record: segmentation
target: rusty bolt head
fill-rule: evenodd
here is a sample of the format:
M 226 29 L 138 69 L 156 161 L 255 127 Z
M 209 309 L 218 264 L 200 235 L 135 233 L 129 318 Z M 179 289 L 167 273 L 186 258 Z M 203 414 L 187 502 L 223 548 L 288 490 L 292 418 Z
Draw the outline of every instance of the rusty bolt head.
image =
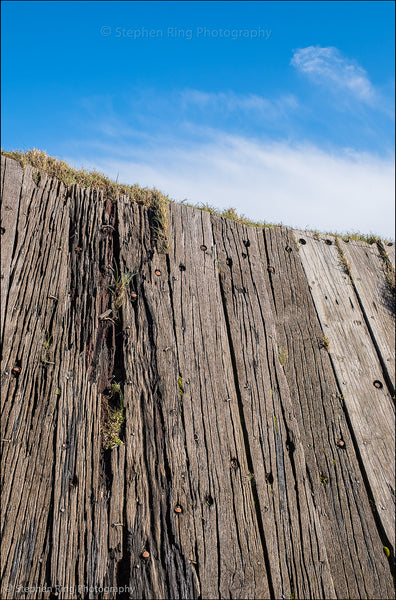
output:
M 134 301 L 137 299 L 137 293 L 133 292 L 131 294 L 131 300 Z
M 76 247 L 75 250 L 76 253 L 78 253 L 82 251 L 82 248 L 80 247 Z
M 200 246 L 200 248 L 202 251 L 206 251 L 207 250 L 207 246 L 203 244 Z
M 160 276 L 161 275 L 161 271 L 158 269 L 155 270 L 155 275 Z
M 382 389 L 383 385 L 381 381 L 377 380 L 376 379 L 373 383 L 374 386 L 378 389 Z
M 272 266 L 268 266 L 267 269 L 268 272 L 271 273 L 275 273 L 275 268 Z
M 21 367 L 17 366 L 15 366 L 12 370 L 12 374 L 15 376 L 19 376 L 19 375 L 21 371 Z
M 343 448 L 345 447 L 345 443 L 344 440 L 340 439 L 338 440 L 337 440 L 336 444 L 338 447 Z
M 150 555 L 148 551 L 146 550 L 142 552 L 142 558 L 147 559 L 148 559 Z
M 180 514 L 183 512 L 182 509 L 183 508 L 179 505 L 177 505 L 174 510 L 175 510 L 175 513 Z

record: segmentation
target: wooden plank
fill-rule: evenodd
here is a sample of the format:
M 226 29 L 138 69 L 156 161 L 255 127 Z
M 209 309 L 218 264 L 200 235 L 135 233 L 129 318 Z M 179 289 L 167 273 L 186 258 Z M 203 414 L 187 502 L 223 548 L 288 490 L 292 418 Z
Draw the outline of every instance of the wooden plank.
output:
M 381 366 L 351 281 L 342 264 L 340 254 L 332 238 L 295 231 L 295 237 L 300 241 L 300 255 L 323 331 L 323 343 L 329 346 L 330 354 L 361 458 L 366 472 L 380 520 L 389 540 L 389 544 L 394 548 L 394 491 L 395 471 L 393 447 L 394 435 L 394 403 L 384 383 Z M 380 389 L 374 386 L 375 381 L 380 382 Z
M 297 248 L 293 240 L 293 231 L 287 228 L 264 228 L 263 235 L 259 237 L 259 249 L 276 325 L 279 348 L 279 360 L 286 376 L 303 442 L 307 470 L 315 504 L 317 507 L 337 597 L 377 597 L 386 598 L 392 595 L 392 577 L 383 548 L 383 543 L 377 529 L 364 482 L 365 478 L 360 468 L 343 403 L 340 396 L 330 356 L 320 342 L 323 334 Z M 273 267 L 274 271 L 267 271 L 267 265 Z M 354 568 L 357 564 L 361 565 L 360 569 Z
M 138 300 L 125 306 L 125 365 L 127 381 L 131 382 L 125 393 L 126 406 L 127 472 L 127 530 L 131 540 L 130 585 L 137 597 L 164 597 L 243 598 L 270 597 L 253 497 L 246 479 L 248 472 L 226 331 L 216 267 L 216 258 L 208 213 L 171 205 L 170 223 L 173 248 L 168 257 L 150 253 L 147 212 L 132 205 L 125 204 L 120 217 L 121 259 L 128 271 L 138 273 L 134 279 Z M 150 551 L 150 559 L 142 564 L 141 553 L 145 547 Z M 182 514 L 175 513 L 175 506 L 182 506 Z M 143 247 L 143 259 L 138 250 Z
M 390 390 L 393 397 L 395 389 L 395 319 L 394 292 L 391 288 L 386 277 L 386 265 L 381 255 L 377 244 L 368 244 L 351 240 L 347 243 L 340 239 L 338 241 L 342 252 L 346 259 L 349 271 L 374 344 L 377 349 Z
M 112 282 L 112 241 L 101 229 L 113 205 L 94 192 L 75 189 L 69 195 L 63 185 L 42 175 L 39 186 L 31 180 L 32 170 L 27 167 L 23 184 L 18 232 L 9 296 L 11 300 L 6 322 L 2 366 L 2 436 L 3 454 L 1 522 L 2 530 L 2 580 L 10 589 L 2 588 L 2 598 L 15 598 L 18 584 L 36 588 L 30 597 L 50 597 L 50 592 L 41 593 L 39 587 L 61 586 L 58 598 L 78 598 L 77 586 L 114 584 L 121 552 L 122 530 L 111 526 L 122 519 L 119 504 L 123 487 L 123 449 L 116 449 L 116 458 L 104 457 L 101 450 L 102 391 L 113 375 L 114 338 L 112 322 L 100 323 L 98 317 L 112 300 L 106 286 Z M 21 369 L 15 375 L 12 370 L 16 365 Z M 102 465 L 105 460 L 109 463 L 105 471 Z
M 1 196 L 0 200 L 1 212 L 1 308 L 0 337 L 3 341 L 3 335 L 4 319 L 7 306 L 8 294 L 11 266 L 15 241 L 16 232 L 19 209 L 19 204 L 23 174 L 23 169 L 20 164 L 1 155 Z
M 334 357 L 317 345 L 323 323 L 316 313 L 298 252 L 286 253 L 282 245 L 291 243 L 288 231 L 249 228 L 183 206 L 170 204 L 170 254 L 159 254 L 152 245 L 152 210 L 121 197 L 116 203 L 94 190 L 70 189 L 27 166 L 22 176 L 12 160 L 10 170 L 18 174 L 15 180 L 3 178 L 3 199 L 18 198 L 19 207 L 9 223 L 14 241 L 7 243 L 9 279 L 1 370 L 2 404 L 1 598 L 27 597 L 16 588 L 18 584 L 36 588 L 28 597 L 58 598 L 279 598 L 392 597 L 390 572 L 373 519 L 360 463 L 370 470 L 371 448 L 363 458 L 349 404 L 336 393 L 341 370 L 333 369 Z M 331 288 L 334 266 L 326 258 L 331 275 L 324 276 Z M 283 345 L 289 354 L 286 363 L 280 360 Z M 369 427 L 366 441 L 376 448 L 378 438 L 371 440 Z M 340 437 L 346 448 L 333 447 Z M 353 370 L 357 359 L 346 360 Z M 106 589 L 89 593 L 87 587 Z M 371 409 L 359 419 L 371 418 Z M 276 274 L 267 272 L 268 261 Z
M 212 216 L 212 222 L 219 260 L 220 278 L 224 305 L 229 325 L 229 332 L 234 360 L 235 379 L 244 420 L 252 464 L 258 506 L 260 510 L 274 593 L 274 597 L 336 597 L 318 511 L 313 502 L 312 492 L 306 472 L 304 450 L 287 382 L 278 358 L 277 341 L 274 316 L 270 306 L 258 244 L 258 235 L 262 235 L 261 230 L 252 229 Z
M 51 293 L 59 295 L 62 288 L 61 269 L 64 265 L 59 252 L 55 251 L 47 231 L 56 206 L 53 184 L 45 177 L 39 190 L 32 181 L 28 184 L 29 170 L 25 175 L 20 205 L 29 210 L 30 219 L 23 224 L 24 219 L 18 220 L 17 244 L 13 263 L 2 360 L 2 433 L 5 470 L 2 474 L 3 499 L 1 516 L 2 526 L 2 575 L 11 587 L 29 579 L 32 573 L 38 573 L 42 564 L 39 560 L 45 552 L 44 547 L 51 500 L 52 475 L 54 458 L 53 452 L 54 420 L 56 397 L 53 382 L 49 383 L 47 369 L 41 360 L 49 324 L 53 320 L 57 303 L 47 297 Z M 64 228 L 66 212 L 58 220 L 56 227 Z M 67 228 L 66 237 L 59 242 L 63 246 L 67 241 Z M 12 589 L 5 597 L 15 597 Z
M 395 243 L 393 242 L 388 242 L 384 241 L 382 242 L 390 261 L 394 269 L 396 268 L 395 255 Z

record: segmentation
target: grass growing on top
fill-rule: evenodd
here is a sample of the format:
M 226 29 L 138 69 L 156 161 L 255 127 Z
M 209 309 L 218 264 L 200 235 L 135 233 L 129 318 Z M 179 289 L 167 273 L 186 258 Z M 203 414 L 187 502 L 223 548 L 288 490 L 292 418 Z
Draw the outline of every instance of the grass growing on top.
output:
M 132 200 L 145 206 L 152 207 L 154 203 L 159 201 L 170 202 L 169 198 L 156 189 L 143 188 L 136 184 L 132 185 L 127 185 L 116 183 L 102 173 L 95 170 L 89 171 L 83 169 L 77 170 L 68 165 L 66 162 L 47 155 L 44 151 L 33 149 L 25 152 L 17 151 L 8 152 L 1 150 L 2 155 L 13 159 L 19 162 L 23 168 L 29 165 L 46 174 L 61 181 L 68 187 L 76 184 L 82 187 L 88 187 L 103 190 L 108 196 L 115 200 L 117 196 L 126 196 Z
M 378 243 L 380 240 L 379 236 L 378 236 L 371 234 L 364 234 L 357 232 L 355 233 L 347 233 L 341 236 L 342 240 L 346 242 L 351 241 L 349 240 L 358 241 L 362 241 L 367 243 L 371 245 L 375 243 Z
M 115 202 L 119 196 L 126 196 L 130 199 L 151 209 L 151 232 L 159 252 L 167 252 L 169 248 L 168 237 L 168 205 L 172 200 L 155 188 L 151 189 L 143 188 L 136 184 L 132 185 L 125 185 L 113 181 L 102 173 L 95 170 L 91 171 L 73 169 L 65 162 L 49 156 L 43 151 L 33 149 L 25 152 L 19 151 L 8 151 L 1 150 L 2 154 L 17 161 L 24 167 L 30 165 L 38 170 L 33 176 L 36 184 L 40 182 L 40 172 L 45 172 L 50 176 L 61 181 L 68 187 L 76 184 L 82 187 L 100 189 Z M 254 221 L 249 219 L 244 215 L 239 215 L 234 208 L 229 208 L 222 211 L 206 203 L 193 204 L 183 201 L 184 205 L 211 213 L 247 226 L 252 226 L 264 228 L 281 226 L 281 224 L 274 224 L 263 221 Z M 371 244 L 380 242 L 380 238 L 374 234 L 350 233 L 343 234 L 330 232 L 324 234 L 339 237 L 345 241 L 353 240 L 365 242 Z M 315 236 L 319 237 L 319 232 L 314 232 Z
M 238 215 L 235 208 L 229 208 L 224 210 L 221 214 L 222 217 L 242 224 L 248 226 L 263 227 L 279 227 L 281 224 L 271 224 L 264 221 L 253 221 L 245 217 L 245 215 Z
M 101 189 L 107 197 L 115 202 L 119 196 L 124 196 L 151 209 L 151 231 L 159 251 L 167 251 L 168 247 L 167 237 L 168 227 L 168 205 L 171 200 L 157 189 L 143 188 L 136 184 L 132 185 L 124 185 L 113 181 L 102 173 L 95 170 L 89 171 L 83 169 L 77 170 L 69 166 L 66 162 L 49 156 L 43 151 L 33 149 L 25 152 L 17 151 L 6 152 L 2 150 L 3 155 L 19 162 L 23 168 L 30 165 L 39 171 L 32 176 L 37 186 L 40 181 L 40 173 L 45 172 L 49 177 L 58 179 L 68 187 L 76 184 L 84 188 Z

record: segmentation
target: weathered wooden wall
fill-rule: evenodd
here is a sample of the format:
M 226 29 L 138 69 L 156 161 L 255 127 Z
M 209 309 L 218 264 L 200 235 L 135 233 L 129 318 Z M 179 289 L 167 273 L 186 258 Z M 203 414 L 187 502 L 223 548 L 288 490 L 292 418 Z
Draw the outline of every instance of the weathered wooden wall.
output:
M 2 414 L 1 598 L 393 598 L 394 518 L 394 304 L 386 273 L 385 249 L 394 265 L 394 246 L 337 242 L 333 238 L 287 228 L 249 228 L 201 210 L 169 204 L 169 253 L 157 253 L 152 235 L 150 210 L 123 197 L 113 202 L 96 190 L 70 189 L 42 173 L 39 182 L 32 169 L 2 156 L 2 256 L 1 260 Z M 104 450 L 102 430 L 110 411 L 112 383 L 120 384 L 126 410 L 120 445 Z M 132 274 L 117 318 L 112 291 L 116 274 Z

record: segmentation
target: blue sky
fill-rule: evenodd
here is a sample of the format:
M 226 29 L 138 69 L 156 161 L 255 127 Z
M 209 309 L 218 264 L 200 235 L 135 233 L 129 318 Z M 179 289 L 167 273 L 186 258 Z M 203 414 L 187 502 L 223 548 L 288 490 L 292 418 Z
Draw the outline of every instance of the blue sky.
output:
M 32 2 L 2 1 L 2 147 L 7 150 L 39 148 L 78 167 L 96 168 L 124 183 L 157 187 L 174 199 L 208 203 L 221 209 L 232 206 L 252 219 L 325 230 L 373 232 L 394 238 L 394 2 Z

